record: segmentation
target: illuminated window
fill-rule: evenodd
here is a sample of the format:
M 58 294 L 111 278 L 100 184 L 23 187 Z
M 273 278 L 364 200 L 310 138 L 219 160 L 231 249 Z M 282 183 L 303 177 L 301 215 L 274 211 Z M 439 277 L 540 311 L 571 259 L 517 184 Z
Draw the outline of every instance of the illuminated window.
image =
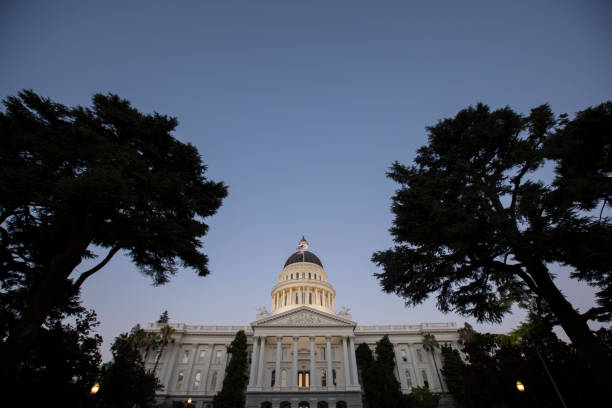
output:
M 184 364 L 188 363 L 190 350 L 184 350 L 183 356 L 182 359 L 182 363 Z
M 198 370 L 195 375 L 195 377 L 193 387 L 194 390 L 198 390 L 200 385 L 201 379 L 201 374 Z
M 200 362 L 198 363 L 204 363 L 205 361 L 206 354 L 206 350 L 204 349 L 205 350 L 200 350 L 199 357 L 198 361 Z
M 298 374 L 298 387 L 301 388 L 308 388 L 310 385 L 310 372 L 308 371 L 299 371 Z

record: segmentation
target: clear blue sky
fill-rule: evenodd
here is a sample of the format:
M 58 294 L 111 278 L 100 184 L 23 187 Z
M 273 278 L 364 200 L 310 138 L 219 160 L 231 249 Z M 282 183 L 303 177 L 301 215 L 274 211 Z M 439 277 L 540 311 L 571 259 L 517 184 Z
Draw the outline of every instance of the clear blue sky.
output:
M 384 175 L 393 160 L 409 163 L 426 139 L 425 127 L 480 101 L 495 107 L 508 105 L 522 113 L 541 103 L 549 103 L 554 111 L 571 113 L 612 98 L 612 8 L 608 1 L 259 1 L 1 1 L 0 6 L 0 97 L 12 95 L 27 87 L 66 105 L 89 105 L 93 92 L 113 92 L 129 100 L 140 110 L 178 116 L 177 139 L 195 144 L 209 167 L 209 177 L 229 184 L 229 196 L 216 216 L 210 219 L 211 230 L 204 242 L 213 274 L 203 279 L 183 270 L 168 284 L 156 289 L 121 255 L 83 285 L 83 303 L 99 312 L 106 359 L 112 338 L 135 324 L 154 320 L 167 308 L 172 321 L 193 324 L 247 324 L 254 320 L 257 306 L 270 305 L 269 294 L 284 263 L 304 233 L 323 263 L 337 292 L 337 304 L 351 307 L 354 319 L 362 324 L 397 324 L 433 321 L 474 321 L 456 315 L 439 313 L 431 301 L 418 308 L 405 308 L 399 298 L 382 293 L 373 275 L 377 270 L 369 260 L 373 252 L 390 247 L 390 197 L 396 187 Z M 584 309 L 591 303 L 592 290 L 567 280 L 561 270 L 558 283 L 574 303 Z M 508 331 L 521 320 L 520 311 L 499 326 L 480 325 L 481 330 Z

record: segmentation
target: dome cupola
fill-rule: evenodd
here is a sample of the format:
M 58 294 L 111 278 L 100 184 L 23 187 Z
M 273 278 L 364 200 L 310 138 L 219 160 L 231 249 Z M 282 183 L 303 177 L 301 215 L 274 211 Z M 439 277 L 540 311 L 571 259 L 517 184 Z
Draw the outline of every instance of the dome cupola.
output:
M 302 306 L 308 306 L 329 313 L 335 314 L 335 290 L 327 281 L 328 276 L 320 260 L 314 253 L 307 250 L 309 246 L 308 242 L 303 236 L 298 245 L 297 251 L 289 256 L 279 276 L 279 282 L 272 290 L 272 313 L 278 313 Z

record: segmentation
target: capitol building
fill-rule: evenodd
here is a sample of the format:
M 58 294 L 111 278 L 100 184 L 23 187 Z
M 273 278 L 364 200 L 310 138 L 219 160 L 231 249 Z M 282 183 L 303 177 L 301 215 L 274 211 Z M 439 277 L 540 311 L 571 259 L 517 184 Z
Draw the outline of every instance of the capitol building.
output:
M 164 387 L 157 392 L 157 402 L 186 401 L 190 399 L 193 408 L 212 408 L 212 397 L 221 390 L 228 359 L 227 349 L 238 330 L 244 330 L 247 336 L 250 365 L 246 401 L 246 408 L 362 408 L 362 393 L 355 354 L 356 346 L 365 342 L 373 351 L 376 343 L 387 334 L 395 349 L 396 365 L 395 373 L 404 393 L 410 393 L 412 387 L 426 386 L 435 393 L 447 391 L 446 385 L 441 383 L 435 369 L 443 367 L 440 351 L 435 349 L 435 357 L 422 346 L 423 334 L 432 333 L 438 342 L 456 347 L 458 339 L 456 323 L 423 323 L 417 324 L 360 326 L 353 319 L 348 309 L 336 310 L 336 292 L 320 259 L 308 249 L 308 243 L 303 237 L 296 252 L 287 259 L 278 277 L 278 283 L 272 288 L 270 311 L 263 307 L 249 326 L 220 326 L 169 324 L 174 330 L 173 341 L 165 347 L 155 373 Z M 146 330 L 158 333 L 164 324 L 150 323 Z M 157 356 L 153 355 L 145 362 L 148 369 L 153 368 Z

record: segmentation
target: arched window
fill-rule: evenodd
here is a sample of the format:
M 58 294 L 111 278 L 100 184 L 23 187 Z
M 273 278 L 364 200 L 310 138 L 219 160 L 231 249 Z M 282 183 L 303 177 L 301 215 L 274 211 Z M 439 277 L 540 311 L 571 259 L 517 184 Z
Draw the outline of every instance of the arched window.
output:
M 281 401 L 280 408 L 291 408 L 291 406 L 290 402 L 286 401 L 283 401 L 282 403 Z
M 310 408 L 310 406 L 308 402 L 306 401 L 302 401 L 298 404 L 298 408 Z
M 338 401 L 336 404 L 336 408 L 347 408 L 347 406 L 346 402 L 342 401 Z
M 309 304 L 312 304 L 312 293 L 309 293 Z
M 281 372 L 281 387 L 287 387 L 287 371 L 283 369 Z
M 272 408 L 272 406 L 271 402 L 266 401 L 261 404 L 261 408 Z
M 328 408 L 328 403 L 324 401 L 320 401 L 319 403 L 318 401 L 317 408 Z
M 275 376 L 276 372 L 277 371 L 273 370 L 271 372 L 271 380 L 270 384 L 272 384 L 269 386 L 274 387 L 275 385 Z

